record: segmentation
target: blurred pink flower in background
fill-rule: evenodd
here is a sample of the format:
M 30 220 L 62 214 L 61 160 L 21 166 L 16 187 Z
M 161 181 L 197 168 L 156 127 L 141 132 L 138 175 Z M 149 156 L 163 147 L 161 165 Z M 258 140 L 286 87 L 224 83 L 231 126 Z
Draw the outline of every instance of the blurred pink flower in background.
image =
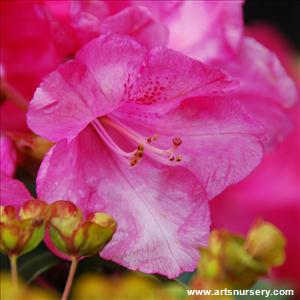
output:
M 39 2 L 11 1 L 1 1 L 1 8 L 1 93 L 4 98 L 5 102 L 1 104 L 1 130 L 25 131 L 27 130 L 25 114 L 27 107 L 29 101 L 33 95 L 34 91 L 39 83 L 46 74 L 55 69 L 61 59 L 52 40 L 50 24 L 47 17 L 47 13 Z
M 292 133 L 286 138 L 282 144 L 265 156 L 259 167 L 244 181 L 228 189 L 211 203 L 213 226 L 218 228 L 223 227 L 236 232 L 245 233 L 256 218 L 261 217 L 277 226 L 282 230 L 288 241 L 287 245 L 286 262 L 283 266 L 273 271 L 274 275 L 283 280 L 292 282 L 297 286 L 300 282 L 299 256 L 300 246 L 299 242 L 300 230 L 299 182 L 299 158 L 300 154 L 299 145 L 299 104 L 290 111 L 290 119 L 295 121 Z M 292 78 L 299 83 L 299 75 L 296 71 L 296 57 L 286 41 L 275 28 L 261 24 L 257 24 L 247 28 L 246 32 L 261 42 L 272 51 L 274 51 Z

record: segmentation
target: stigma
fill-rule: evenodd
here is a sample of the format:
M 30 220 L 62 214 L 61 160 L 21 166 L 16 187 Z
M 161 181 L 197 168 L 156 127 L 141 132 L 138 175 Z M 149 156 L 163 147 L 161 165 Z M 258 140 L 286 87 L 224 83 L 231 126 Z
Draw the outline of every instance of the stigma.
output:
M 167 149 L 163 149 L 155 146 L 155 143 L 158 139 L 158 135 L 154 134 L 146 137 L 141 135 L 133 129 L 127 126 L 115 118 L 111 116 L 106 116 L 92 121 L 92 125 L 97 133 L 109 148 L 119 156 L 128 161 L 129 165 L 133 167 L 137 165 L 141 161 L 143 157 L 148 156 L 160 163 L 167 165 L 175 165 L 182 161 L 182 155 L 176 155 L 177 148 L 183 143 L 180 137 L 173 137 L 171 146 Z M 109 127 L 115 130 L 124 137 L 132 144 L 136 146 L 136 149 L 130 152 L 124 151 L 110 135 L 106 129 L 108 127 Z

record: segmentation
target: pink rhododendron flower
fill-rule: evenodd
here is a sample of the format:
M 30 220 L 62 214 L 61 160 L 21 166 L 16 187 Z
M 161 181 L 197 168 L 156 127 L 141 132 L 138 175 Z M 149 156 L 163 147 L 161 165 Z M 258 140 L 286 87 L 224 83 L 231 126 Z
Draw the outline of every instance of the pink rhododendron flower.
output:
M 105 259 L 110 259 L 127 267 L 149 273 L 160 273 L 172 278 L 184 271 L 192 271 L 197 265 L 199 246 L 205 245 L 209 229 L 209 215 L 207 207 L 207 197 L 211 198 L 229 185 L 242 179 L 257 166 L 262 156 L 262 128 L 245 111 L 239 102 L 226 95 L 237 83 L 230 80 L 219 71 L 174 51 L 159 47 L 148 49 L 129 37 L 114 35 L 108 35 L 93 40 L 77 53 L 74 60 L 69 61 L 45 78 L 35 94 L 28 111 L 28 123 L 31 129 L 40 135 L 58 143 L 48 153 L 41 166 L 37 181 L 38 196 L 50 202 L 60 199 L 73 200 L 86 214 L 95 210 L 110 213 L 118 223 L 118 229 L 112 240 L 101 254 Z
M 1 134 L 0 137 L 0 170 L 5 173 L 9 176 L 13 176 L 16 166 L 16 161 L 17 157 L 16 150 L 11 140 L 7 137 Z

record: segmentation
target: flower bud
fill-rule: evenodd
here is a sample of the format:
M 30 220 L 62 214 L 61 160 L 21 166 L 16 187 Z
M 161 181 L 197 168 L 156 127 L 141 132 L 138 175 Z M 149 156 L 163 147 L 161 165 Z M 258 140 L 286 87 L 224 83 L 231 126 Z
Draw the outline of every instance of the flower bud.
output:
M 266 272 L 265 266 L 259 263 L 247 253 L 243 247 L 244 239 L 240 236 L 232 234 L 224 230 L 213 230 L 210 236 L 208 248 L 201 249 L 201 258 L 198 272 L 204 286 L 215 286 L 215 287 L 223 285 L 233 288 L 246 288 L 252 285 L 257 280 L 258 276 L 265 274 Z
M 86 221 L 83 221 L 82 212 L 76 205 L 69 201 L 57 201 L 50 205 L 50 214 L 49 229 L 51 240 L 56 248 L 65 254 L 71 257 L 85 257 L 94 255 L 103 249 L 106 244 L 110 241 L 116 229 L 116 223 L 113 218 L 106 214 L 102 213 L 94 213 L 89 216 Z
M 270 223 L 259 220 L 253 226 L 250 230 L 246 239 L 245 247 L 248 253 L 252 256 L 257 260 L 263 263 L 266 267 L 277 266 L 281 265 L 285 259 L 285 253 L 284 249 L 286 244 L 286 240 L 280 230 Z
M 37 160 L 42 160 L 47 152 L 52 147 L 53 143 L 41 137 L 34 134 L 16 133 L 10 133 L 9 136 L 14 142 L 15 145 L 20 153 L 23 153 Z
M 242 288 L 247 288 L 254 284 L 260 276 L 267 274 L 271 266 L 276 266 L 283 262 L 284 256 L 284 250 L 285 240 L 282 234 L 276 227 L 269 223 L 258 221 L 249 232 L 246 240 L 241 236 L 233 234 L 225 230 L 213 230 L 209 239 L 208 247 L 201 249 L 201 258 L 196 278 L 193 283 L 193 286 L 202 286 L 202 288 L 207 288 L 229 287 L 233 289 Z
M 35 248 L 44 238 L 45 222 L 47 207 L 46 203 L 40 200 L 30 200 L 25 202 L 20 209 L 18 214 L 13 206 L 1 206 L 1 218 L 0 227 L 1 231 L 0 248 L 2 252 L 10 256 L 14 255 L 19 256 L 28 252 Z

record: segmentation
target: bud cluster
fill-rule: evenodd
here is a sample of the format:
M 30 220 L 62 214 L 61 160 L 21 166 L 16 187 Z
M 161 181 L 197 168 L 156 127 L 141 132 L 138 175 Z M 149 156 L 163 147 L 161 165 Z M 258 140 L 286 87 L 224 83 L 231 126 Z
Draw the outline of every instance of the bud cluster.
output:
M 266 275 L 269 271 L 271 267 L 278 266 L 284 262 L 284 254 L 285 240 L 281 232 L 273 225 L 267 222 L 257 221 L 250 230 L 246 238 L 241 236 L 232 234 L 225 230 L 213 230 L 210 236 L 208 247 L 201 249 L 201 260 L 199 266 L 198 273 L 193 283 L 195 288 L 219 288 L 228 287 L 234 289 L 247 288 L 254 284 L 260 276 Z
M 0 246 L 1 252 L 11 257 L 13 256 L 17 257 L 26 253 L 32 250 L 44 239 L 45 230 L 50 238 L 49 243 L 66 256 L 79 258 L 94 255 L 103 249 L 103 248 L 111 239 L 116 229 L 117 225 L 113 218 L 104 213 L 97 212 L 90 214 L 83 222 L 83 215 L 81 211 L 76 205 L 69 201 L 57 201 L 48 206 L 43 200 L 33 199 L 24 203 L 18 211 L 14 206 L 9 205 L 0 207 L 1 220 L 0 224 L 1 234 Z

